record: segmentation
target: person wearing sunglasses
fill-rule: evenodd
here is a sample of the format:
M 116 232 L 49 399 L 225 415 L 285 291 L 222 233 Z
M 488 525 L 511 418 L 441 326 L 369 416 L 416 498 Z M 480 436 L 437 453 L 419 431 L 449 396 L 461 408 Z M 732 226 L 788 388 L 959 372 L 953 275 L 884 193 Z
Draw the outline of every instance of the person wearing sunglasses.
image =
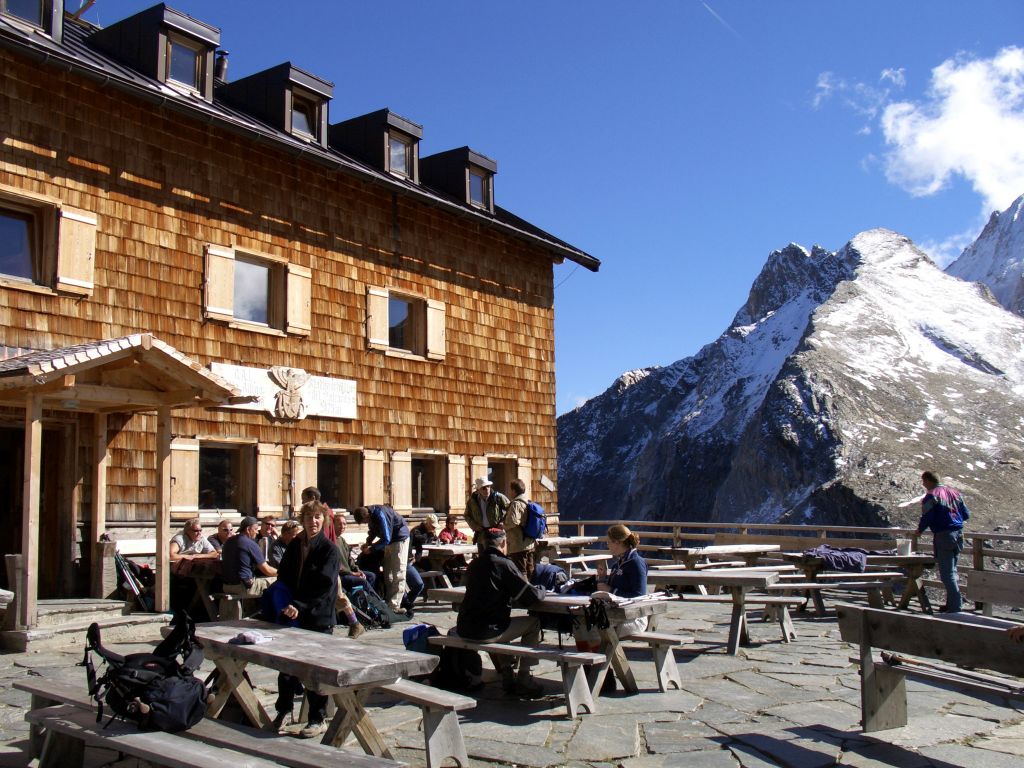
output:
M 221 555 L 209 540 L 202 535 L 203 529 L 198 517 L 187 521 L 180 532 L 171 539 L 170 548 L 170 562 L 176 563 L 182 560 L 207 559 L 216 559 Z
M 233 524 L 230 520 L 222 519 L 218 524 L 217 531 L 209 536 L 208 540 L 216 551 L 220 552 L 224 544 L 234 533 L 234 528 Z

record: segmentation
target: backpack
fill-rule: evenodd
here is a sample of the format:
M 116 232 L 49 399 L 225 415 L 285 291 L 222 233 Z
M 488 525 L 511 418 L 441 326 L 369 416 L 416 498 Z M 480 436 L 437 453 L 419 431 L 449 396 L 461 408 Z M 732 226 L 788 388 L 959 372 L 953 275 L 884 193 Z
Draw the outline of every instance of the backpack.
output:
M 421 653 L 437 655 L 436 649 L 428 643 L 429 638 L 440 634 L 438 630 L 434 625 L 421 623 L 409 627 L 403 630 L 403 644 L 407 650 Z
M 353 609 L 365 627 L 387 629 L 391 627 L 393 615 L 388 605 L 378 596 L 374 593 L 369 592 L 361 586 L 356 586 L 348 594 Z
M 474 690 L 482 686 L 482 662 L 479 652 L 470 650 L 457 648 L 442 647 L 439 654 L 440 658 L 438 665 L 430 676 L 431 685 L 445 690 L 462 692 Z
M 201 721 L 206 711 L 207 690 L 205 684 L 193 675 L 203 661 L 203 654 L 194 635 L 194 622 L 183 612 L 179 612 L 172 621 L 173 630 L 152 653 L 137 653 L 123 656 L 102 647 L 99 624 L 93 623 L 88 629 L 84 660 L 90 696 L 98 703 L 97 722 L 102 720 L 105 703 L 114 711 L 107 725 L 116 717 L 133 722 L 145 730 L 159 730 L 173 733 L 186 730 Z M 106 665 L 105 673 L 98 678 L 92 662 L 91 652 L 96 653 Z
M 528 538 L 533 539 L 543 538 L 547 530 L 546 514 L 543 508 L 533 500 L 526 504 L 525 519 L 522 526 L 524 535 Z

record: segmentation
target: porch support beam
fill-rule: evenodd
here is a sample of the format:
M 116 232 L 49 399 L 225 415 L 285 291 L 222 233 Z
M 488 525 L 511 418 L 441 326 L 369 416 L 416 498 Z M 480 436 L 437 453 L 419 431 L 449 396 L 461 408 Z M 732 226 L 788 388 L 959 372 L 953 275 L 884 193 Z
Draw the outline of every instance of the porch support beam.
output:
M 94 459 L 92 481 L 91 506 L 92 512 L 90 546 L 95 550 L 95 545 L 106 531 L 107 483 L 107 470 L 109 463 L 108 419 L 106 413 L 95 413 L 94 418 L 94 441 L 93 445 Z M 93 563 L 94 571 L 100 563 Z
M 18 622 L 21 627 L 30 628 L 36 626 L 37 616 L 39 543 L 42 430 L 42 397 L 34 394 L 26 398 L 23 492 L 22 550 L 23 566 L 17 588 L 20 593 L 18 603 L 19 611 Z
M 170 566 L 169 548 L 170 538 L 171 472 L 171 409 L 165 406 L 158 409 L 157 416 L 156 446 L 157 491 L 156 550 L 156 585 L 155 610 L 161 612 L 169 610 Z

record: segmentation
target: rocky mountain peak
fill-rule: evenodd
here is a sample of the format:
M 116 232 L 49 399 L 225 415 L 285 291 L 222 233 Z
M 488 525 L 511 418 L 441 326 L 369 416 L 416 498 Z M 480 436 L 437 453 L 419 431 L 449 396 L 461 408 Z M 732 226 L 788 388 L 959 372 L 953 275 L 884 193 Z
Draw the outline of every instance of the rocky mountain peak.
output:
M 1024 194 L 1003 212 L 993 212 L 981 234 L 947 269 L 948 273 L 964 280 L 980 282 L 988 286 L 999 303 L 1011 312 L 1024 316 Z

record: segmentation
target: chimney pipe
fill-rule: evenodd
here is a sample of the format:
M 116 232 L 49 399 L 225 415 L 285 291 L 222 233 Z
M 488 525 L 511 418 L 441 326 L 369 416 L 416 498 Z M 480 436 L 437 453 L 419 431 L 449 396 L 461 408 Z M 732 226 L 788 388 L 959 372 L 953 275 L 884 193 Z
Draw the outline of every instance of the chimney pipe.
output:
M 215 57 L 214 78 L 217 81 L 223 83 L 227 82 L 228 58 L 229 52 L 225 50 L 221 49 L 216 51 Z

